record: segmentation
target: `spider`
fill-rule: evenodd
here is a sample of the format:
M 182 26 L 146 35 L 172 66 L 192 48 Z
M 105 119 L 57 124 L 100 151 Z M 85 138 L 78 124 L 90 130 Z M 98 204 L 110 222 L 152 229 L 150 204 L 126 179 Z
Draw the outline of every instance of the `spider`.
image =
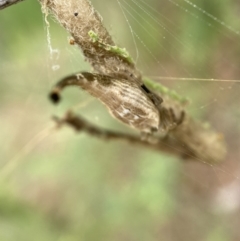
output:
M 60 80 L 53 88 L 50 94 L 50 98 L 54 103 L 58 103 L 60 100 L 60 94 L 63 89 L 68 86 L 79 86 L 101 101 L 108 109 L 112 116 L 131 127 L 138 130 L 142 133 L 149 134 L 155 133 L 162 129 L 167 131 L 172 129 L 181 123 L 184 117 L 183 112 L 178 120 L 171 109 L 162 106 L 163 100 L 160 96 L 148 89 L 146 85 L 143 83 L 130 78 L 128 79 L 124 76 L 113 76 L 96 73 L 82 72 L 68 76 Z

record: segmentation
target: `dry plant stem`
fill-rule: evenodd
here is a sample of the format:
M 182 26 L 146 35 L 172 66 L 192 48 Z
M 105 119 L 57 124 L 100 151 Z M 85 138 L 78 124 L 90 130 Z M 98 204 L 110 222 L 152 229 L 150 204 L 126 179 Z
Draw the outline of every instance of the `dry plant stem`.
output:
M 207 138 L 203 135 L 209 135 L 208 142 L 204 146 L 200 144 L 202 140 L 192 140 L 192 144 L 186 145 L 182 144 L 185 142 L 190 140 L 185 140 L 181 141 L 170 134 L 162 138 L 154 137 L 152 139 L 144 140 L 138 136 L 130 134 L 126 134 L 114 131 L 107 130 L 96 126 L 90 123 L 81 117 L 76 115 L 71 112 L 68 112 L 65 117 L 62 118 L 54 117 L 54 120 L 61 126 L 64 124 L 68 125 L 74 129 L 78 132 L 84 132 L 92 136 L 105 140 L 121 140 L 126 141 L 133 144 L 138 145 L 158 151 L 164 152 L 173 155 L 177 156 L 185 160 L 194 160 L 206 163 L 215 163 L 214 160 L 219 160 L 220 156 L 222 157 L 223 152 L 219 153 L 213 153 L 206 148 L 211 148 L 213 142 L 219 141 L 213 138 L 217 137 L 213 134 L 212 136 L 207 130 L 204 134 L 204 130 L 200 130 L 204 140 Z M 199 143 L 198 149 L 203 151 L 201 153 L 197 150 L 196 152 L 195 150 L 197 143 L 195 142 Z M 188 120 L 192 122 L 191 126 L 193 127 L 198 124 L 192 120 Z M 181 128 L 185 129 L 187 127 L 183 124 Z M 223 137 L 219 136 L 217 138 L 221 139 Z M 178 133 L 174 134 L 178 136 Z M 206 156 L 210 154 L 212 156 Z M 208 161 L 212 159 L 212 162 Z M 218 147 L 221 148 L 221 146 Z
M 126 141 L 133 144 L 138 145 L 155 150 L 167 153 L 172 155 L 176 155 L 181 157 L 185 159 L 189 159 L 196 158 L 193 153 L 180 143 L 173 139 L 168 136 L 160 139 L 153 136 L 151 140 L 144 140 L 140 138 L 136 135 L 129 134 L 113 131 L 107 130 L 96 126 L 90 123 L 80 116 L 76 116 L 73 112 L 68 112 L 65 117 L 61 119 L 55 116 L 54 119 L 60 127 L 64 124 L 68 125 L 74 129 L 78 132 L 84 132 L 92 136 L 105 140 L 119 140 Z
M 133 63 L 129 63 L 126 59 L 118 55 L 99 46 L 98 43 L 95 43 L 90 39 L 89 32 L 92 31 L 98 35 L 99 39 L 101 39 L 105 44 L 114 45 L 114 43 L 111 37 L 104 26 L 103 27 L 101 16 L 96 12 L 91 4 L 88 0 L 39 0 L 42 5 L 43 12 L 47 12 L 49 10 L 64 28 L 71 34 L 74 39 L 75 44 L 79 45 L 86 59 L 92 66 L 96 72 L 104 74 L 113 76 L 113 73 L 117 73 L 118 75 L 127 76 L 127 77 L 132 76 L 137 79 L 140 78 L 140 73 L 136 69 Z
M 103 42 L 110 45 L 115 45 L 111 37 L 103 25 L 100 16 L 94 9 L 88 0 L 39 0 L 42 5 L 42 10 L 46 13 L 51 12 L 59 22 L 72 36 L 75 42 L 81 49 L 86 59 L 92 66 L 95 72 L 119 78 L 119 77 L 129 79 L 129 81 L 136 81 L 142 84 L 142 78 L 139 71 L 136 69 L 135 65 L 116 53 L 108 51 L 92 41 L 89 35 L 89 31 L 94 31 Z M 193 156 L 195 160 L 199 160 L 203 162 L 212 163 L 218 163 L 225 159 L 226 151 L 226 146 L 221 134 L 217 133 L 210 129 L 205 127 L 199 122 L 192 119 L 185 111 L 182 105 L 167 95 L 161 95 L 163 102 L 163 107 L 171 111 L 178 120 L 183 112 L 185 117 L 182 123 L 168 133 L 168 137 L 160 142 L 171 146 L 168 151 L 183 158 L 183 152 L 188 156 Z M 116 132 L 115 138 L 130 140 L 134 142 L 138 143 L 142 142 L 122 135 Z M 87 131 L 89 134 L 100 133 L 99 127 L 93 127 L 98 131 L 93 132 L 86 128 L 80 128 L 79 130 Z M 72 127 L 76 128 L 77 124 L 70 118 L 65 118 L 65 122 L 69 123 Z M 145 147 L 152 147 L 156 149 L 151 143 L 144 142 Z M 166 148 L 159 148 L 157 144 L 157 148 L 166 151 Z M 90 125 L 85 122 L 85 126 Z M 168 140 L 166 143 L 163 141 Z M 99 137 L 102 135 L 96 135 Z M 175 150 L 181 150 L 180 152 Z
M 24 0 L 0 0 L 0 10 L 1 10 L 12 5 L 23 1 Z

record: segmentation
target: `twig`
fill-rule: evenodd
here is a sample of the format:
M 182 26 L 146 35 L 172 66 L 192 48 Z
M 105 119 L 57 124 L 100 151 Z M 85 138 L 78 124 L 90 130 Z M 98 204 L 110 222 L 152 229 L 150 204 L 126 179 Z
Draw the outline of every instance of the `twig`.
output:
M 23 1 L 24 0 L 0 0 L 0 10 L 1 10 L 12 5 Z
M 109 130 L 98 127 L 92 124 L 83 118 L 74 114 L 73 112 L 69 112 L 62 118 L 54 117 L 54 119 L 59 126 L 68 125 L 74 129 L 78 132 L 84 132 L 92 136 L 105 140 L 117 140 L 126 141 L 136 145 L 140 145 L 146 148 L 150 148 L 158 151 L 165 152 L 172 155 L 176 155 L 181 157 L 184 159 L 189 159 L 196 158 L 192 152 L 180 143 L 177 143 L 177 140 L 171 139 L 169 135 L 161 139 L 156 136 L 152 136 L 144 139 L 136 135 L 123 133 Z
M 142 82 L 142 78 L 140 73 L 132 62 L 127 58 L 115 51 L 111 51 L 111 49 L 105 46 L 112 46 L 116 47 L 111 37 L 102 23 L 101 18 L 92 6 L 88 0 L 39 0 L 42 6 L 43 12 L 48 13 L 48 9 L 59 22 L 72 36 L 75 42 L 81 49 L 86 59 L 92 66 L 95 71 L 102 74 L 114 76 L 115 73 L 117 79 L 120 76 L 137 81 Z M 186 112 L 182 104 L 177 100 L 166 94 L 162 93 L 161 97 L 163 100 L 163 107 L 174 115 L 179 120 L 183 112 L 185 117 L 182 123 L 168 133 L 168 139 L 172 141 L 166 144 L 171 145 L 170 152 L 182 157 L 181 153 L 174 151 L 180 148 L 187 155 L 191 155 L 204 162 L 213 163 L 218 163 L 225 159 L 226 151 L 226 146 L 222 135 L 206 127 L 201 123 L 192 119 Z M 91 126 L 89 130 L 89 124 L 85 122 L 80 118 L 66 116 L 65 121 L 75 128 L 81 123 L 86 123 L 79 129 L 86 131 L 90 134 L 94 134 L 100 137 L 101 129 Z M 131 140 L 137 143 L 143 143 L 134 138 L 117 133 L 112 133 L 107 137 Z M 145 147 L 152 147 L 152 145 L 144 143 Z M 103 133 L 110 133 L 104 130 Z M 167 151 L 164 147 L 162 150 Z

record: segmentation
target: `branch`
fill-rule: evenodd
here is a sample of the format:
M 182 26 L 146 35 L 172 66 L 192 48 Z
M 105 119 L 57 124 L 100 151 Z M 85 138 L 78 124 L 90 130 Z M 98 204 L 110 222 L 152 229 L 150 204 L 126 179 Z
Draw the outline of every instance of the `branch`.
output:
M 142 76 L 132 61 L 129 61 L 129 57 L 125 57 L 125 55 L 113 50 L 120 49 L 115 44 L 103 24 L 101 18 L 88 0 L 39 0 L 42 6 L 43 12 L 47 14 L 49 10 L 61 25 L 71 34 L 75 42 L 81 49 L 86 59 L 92 66 L 96 72 L 106 75 L 116 76 L 118 79 L 120 75 L 124 79 L 129 79 L 143 84 Z M 163 100 L 162 107 L 170 113 L 179 120 L 184 113 L 184 118 L 181 124 L 172 130 L 168 132 L 168 141 L 162 139 L 156 146 L 136 139 L 136 137 L 132 137 L 118 133 L 114 133 L 94 127 L 79 117 L 68 115 L 64 118 L 64 122 L 69 124 L 77 130 L 83 130 L 90 134 L 102 138 L 102 134 L 111 139 L 124 139 L 138 144 L 168 152 L 183 157 L 182 152 L 189 156 L 193 156 L 204 162 L 213 163 L 219 163 L 225 158 L 226 152 L 226 146 L 222 135 L 208 128 L 203 124 L 194 120 L 187 114 L 181 101 L 174 98 L 166 93 L 162 92 L 160 96 Z M 171 148 L 162 147 L 163 145 L 170 145 Z M 179 152 L 175 150 L 182 150 Z
M 179 143 L 175 138 L 175 140 L 168 136 L 160 139 L 154 135 L 149 139 L 143 139 L 138 136 L 114 131 L 107 130 L 96 126 L 90 123 L 83 118 L 78 116 L 71 112 L 67 112 L 67 114 L 62 118 L 54 117 L 54 119 L 59 126 L 66 125 L 72 127 L 75 131 L 80 132 L 84 132 L 91 136 L 97 137 L 97 138 L 105 140 L 115 140 L 126 141 L 132 144 L 138 145 L 158 151 L 165 152 L 172 155 L 176 155 L 181 157 L 185 159 L 197 158 L 186 146 L 182 146 L 182 143 Z
M 12 5 L 23 1 L 24 0 L 0 0 L 0 10 L 1 10 Z

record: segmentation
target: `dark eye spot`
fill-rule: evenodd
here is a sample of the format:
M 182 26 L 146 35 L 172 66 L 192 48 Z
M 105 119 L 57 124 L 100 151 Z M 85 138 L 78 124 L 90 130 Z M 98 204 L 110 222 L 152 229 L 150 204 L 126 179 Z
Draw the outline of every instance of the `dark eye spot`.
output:
M 141 88 L 147 93 L 151 93 L 149 89 L 143 84 L 142 86 L 141 84 Z
M 78 13 L 76 12 L 75 11 L 74 16 L 78 16 Z

